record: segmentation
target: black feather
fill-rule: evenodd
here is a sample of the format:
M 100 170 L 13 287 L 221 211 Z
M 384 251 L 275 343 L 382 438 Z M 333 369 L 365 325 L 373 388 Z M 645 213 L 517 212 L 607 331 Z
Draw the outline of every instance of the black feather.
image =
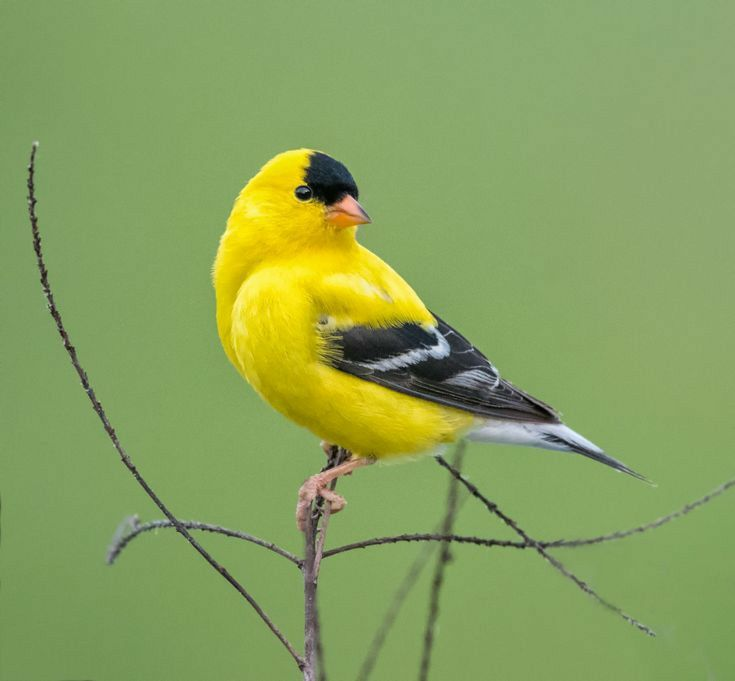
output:
M 342 331 L 326 331 L 327 361 L 337 369 L 402 393 L 466 411 L 479 416 L 530 422 L 560 423 L 559 417 L 551 407 L 525 393 L 501 378 L 498 372 L 485 356 L 457 331 L 437 317 L 437 327 L 426 327 L 410 322 L 386 328 L 359 326 Z
M 616 470 L 630 475 L 638 479 L 653 485 L 653 484 L 648 478 L 632 469 L 622 462 L 603 451 L 590 449 L 584 446 L 570 438 L 564 438 L 551 433 L 542 433 L 541 438 L 551 444 L 558 445 L 565 448 L 570 451 L 577 453 L 608 466 Z
M 342 163 L 321 152 L 313 152 L 310 157 L 310 161 L 305 173 L 305 182 L 312 190 L 316 199 L 326 205 L 330 205 L 339 200 L 348 194 L 357 200 L 359 192 L 354 178 Z

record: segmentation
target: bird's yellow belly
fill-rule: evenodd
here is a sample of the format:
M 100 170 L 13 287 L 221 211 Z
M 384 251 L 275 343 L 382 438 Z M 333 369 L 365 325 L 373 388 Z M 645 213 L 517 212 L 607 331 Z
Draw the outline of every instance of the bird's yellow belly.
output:
M 310 430 L 323 440 L 340 445 L 361 456 L 387 457 L 414 454 L 431 450 L 441 444 L 453 441 L 474 422 L 470 415 L 416 398 L 404 395 L 321 364 L 313 364 L 299 376 L 291 376 L 292 382 L 272 383 L 247 376 L 264 399 L 284 415 Z M 253 368 L 257 374 L 257 359 Z
M 404 395 L 378 385 L 321 365 L 314 368 L 319 380 L 315 382 L 314 399 L 298 420 L 324 440 L 341 445 L 354 452 L 364 456 L 370 455 L 380 458 L 428 451 L 443 443 L 452 442 L 473 422 L 469 415 L 416 398 Z
M 232 347 L 238 368 L 263 399 L 280 412 L 328 442 L 342 446 L 359 455 L 379 458 L 420 453 L 457 439 L 475 420 L 469 414 L 406 395 L 336 370 L 321 359 L 315 342 L 306 342 L 315 336 L 316 318 L 307 303 L 299 307 L 291 298 L 287 306 L 281 304 L 282 298 L 241 296 L 233 312 Z

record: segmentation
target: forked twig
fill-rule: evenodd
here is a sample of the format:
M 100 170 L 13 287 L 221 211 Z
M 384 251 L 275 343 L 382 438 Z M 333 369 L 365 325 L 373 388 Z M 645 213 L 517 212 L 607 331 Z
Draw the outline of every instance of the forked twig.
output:
M 42 288 L 49 310 L 66 351 L 96 414 L 99 418 L 109 439 L 110 439 L 122 462 L 149 497 L 176 529 L 189 543 L 251 606 L 291 655 L 299 668 L 303 668 L 304 661 L 284 635 L 249 592 L 217 561 L 198 542 L 167 507 L 142 476 L 121 444 L 119 439 L 91 385 L 87 373 L 79 361 L 76 349 L 72 344 L 54 299 L 41 246 L 41 239 L 36 211 L 37 200 L 35 196 L 35 164 L 38 142 L 33 142 L 28 169 L 28 210 L 33 238 L 33 245 Z
M 455 468 L 440 456 L 435 456 L 437 463 L 448 470 L 454 478 L 458 480 L 462 485 L 492 513 L 498 517 L 551 565 L 563 575 L 572 581 L 584 592 L 604 606 L 649 636 L 656 636 L 655 632 L 646 625 L 626 613 L 620 608 L 601 596 L 585 582 L 569 570 L 534 539 L 527 534 L 518 524 L 518 523 L 506 514 L 493 502 L 484 495 L 474 484 L 470 482 Z

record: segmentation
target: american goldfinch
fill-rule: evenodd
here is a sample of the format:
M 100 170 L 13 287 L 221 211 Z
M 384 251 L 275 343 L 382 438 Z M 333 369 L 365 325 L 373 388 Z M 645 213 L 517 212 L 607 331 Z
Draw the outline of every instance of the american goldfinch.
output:
M 302 149 L 283 152 L 268 162 L 244 187 L 235 202 L 219 245 L 213 272 L 219 337 L 229 360 L 267 403 L 323 440 L 348 449 L 353 457 L 335 468 L 309 478 L 300 489 L 296 522 L 302 530 L 311 501 L 320 494 L 338 511 L 345 501 L 327 487 L 332 480 L 374 460 L 428 452 L 464 437 L 476 441 L 522 445 L 578 453 L 636 477 L 642 477 L 561 422 L 559 415 L 548 405 L 506 382 L 487 358 L 457 331 L 428 309 L 413 290 L 391 267 L 356 241 L 357 226 L 372 222 L 358 201 L 358 187 L 345 165 L 319 151 Z

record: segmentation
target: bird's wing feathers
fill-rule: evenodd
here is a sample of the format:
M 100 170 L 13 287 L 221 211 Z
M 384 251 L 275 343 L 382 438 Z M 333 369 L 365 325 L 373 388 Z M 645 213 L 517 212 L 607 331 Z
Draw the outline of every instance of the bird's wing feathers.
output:
M 437 317 L 435 326 L 407 323 L 388 327 L 354 326 L 346 329 L 323 328 L 321 332 L 326 343 L 325 360 L 336 369 L 400 392 L 485 417 L 534 422 L 559 422 L 559 417 L 551 407 L 521 391 L 501 378 L 497 370 L 480 351 L 454 329 Z

